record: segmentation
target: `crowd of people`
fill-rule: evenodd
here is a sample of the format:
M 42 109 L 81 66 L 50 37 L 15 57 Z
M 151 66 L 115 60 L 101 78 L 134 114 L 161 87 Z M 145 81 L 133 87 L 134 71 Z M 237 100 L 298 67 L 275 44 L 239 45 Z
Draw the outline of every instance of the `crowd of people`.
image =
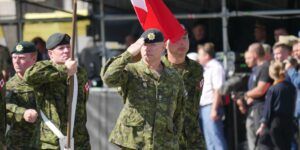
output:
M 187 29 L 183 35 L 175 41 L 165 38 L 159 29 L 147 29 L 139 38 L 131 37 L 126 37 L 126 49 L 123 53 L 108 60 L 103 66 L 100 74 L 104 83 L 110 87 L 115 87 L 123 99 L 124 105 L 114 128 L 108 140 L 123 149 L 188 149 L 228 150 L 228 143 L 224 129 L 224 102 L 220 90 L 226 79 L 226 72 L 221 63 L 215 60 L 216 46 L 205 37 L 205 25 L 195 25 L 190 39 Z M 68 77 L 76 76 L 78 83 L 77 104 L 75 116 L 73 140 L 75 149 L 90 149 L 89 137 L 86 126 L 87 119 L 86 104 L 88 98 L 89 88 L 88 76 L 85 69 L 78 67 L 77 61 L 70 59 L 70 36 L 64 33 L 54 33 L 46 41 L 40 38 L 35 38 L 31 42 L 23 41 L 16 44 L 10 54 L 7 49 L 1 47 L 0 64 L 0 99 L 6 103 L 1 103 L 0 132 L 0 148 L 13 149 L 60 149 L 66 137 L 68 114 L 67 101 Z M 300 58 L 300 39 L 289 35 L 284 27 L 274 29 L 274 37 L 275 43 L 272 47 L 266 43 L 266 37 L 263 26 L 256 26 L 254 34 L 256 41 L 252 43 L 244 53 L 245 63 L 251 70 L 247 86 L 248 91 L 242 96 L 234 99 L 240 111 L 246 116 L 247 146 L 249 150 L 262 149 L 298 149 L 300 137 L 297 131 L 300 126 L 300 79 L 298 62 Z M 9 62 L 12 63 L 15 74 L 10 78 Z M 194 55 L 188 55 L 191 51 Z M 7 130 L 6 124 L 10 126 Z

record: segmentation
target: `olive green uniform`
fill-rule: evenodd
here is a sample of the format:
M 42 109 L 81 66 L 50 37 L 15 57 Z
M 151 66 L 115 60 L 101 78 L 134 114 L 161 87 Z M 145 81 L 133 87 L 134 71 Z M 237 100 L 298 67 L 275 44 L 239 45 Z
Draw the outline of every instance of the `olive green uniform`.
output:
M 187 98 L 185 102 L 185 109 L 184 120 L 183 131 L 182 135 L 180 139 L 180 149 L 189 149 L 187 150 L 194 149 L 205 149 L 205 143 L 204 138 L 200 130 L 198 114 L 200 97 L 201 94 L 200 83 L 203 79 L 203 69 L 200 64 L 186 57 L 185 62 L 181 64 L 173 64 L 168 61 L 167 56 L 163 56 L 162 59 L 163 63 L 167 66 L 176 69 L 181 76 L 184 82 L 185 88 L 188 94 Z
M 104 82 L 111 87 L 119 87 L 121 95 L 123 96 L 124 106 L 120 114 L 116 124 L 109 138 L 109 141 L 125 149 L 161 149 L 165 150 L 170 149 L 179 149 L 179 138 L 182 131 L 185 95 L 184 84 L 176 70 L 164 66 L 160 75 L 158 75 L 148 68 L 146 64 L 142 60 L 136 63 L 130 63 L 132 59 L 132 55 L 126 51 L 122 55 L 110 59 L 102 69 L 101 76 Z
M 14 75 L 7 83 L 6 87 L 7 89 L 7 94 L 5 99 L 6 101 L 6 110 L 7 122 L 10 126 L 10 129 L 7 134 L 6 139 L 7 149 L 38 149 L 37 144 L 39 140 L 36 131 L 39 124 L 39 119 L 34 123 L 30 123 L 25 121 L 23 117 L 24 113 L 26 109 L 36 109 L 36 105 L 35 98 L 34 89 L 26 84 L 18 75 Z
M 38 62 L 31 67 L 27 69 L 25 73 L 24 78 L 27 84 L 33 86 L 37 96 L 37 103 L 38 109 L 43 111 L 46 117 L 66 136 L 68 115 L 67 94 L 67 70 L 65 65 L 60 65 L 54 64 L 52 61 L 46 60 Z M 76 113 L 75 120 L 74 128 L 75 150 L 83 150 L 90 149 L 89 138 L 88 132 L 86 126 L 87 119 L 86 106 L 88 95 L 88 91 L 85 89 L 88 83 L 86 70 L 79 68 L 77 73 L 78 83 L 78 92 Z M 41 121 L 40 128 L 40 149 L 59 149 L 59 145 L 58 138 L 43 121 Z

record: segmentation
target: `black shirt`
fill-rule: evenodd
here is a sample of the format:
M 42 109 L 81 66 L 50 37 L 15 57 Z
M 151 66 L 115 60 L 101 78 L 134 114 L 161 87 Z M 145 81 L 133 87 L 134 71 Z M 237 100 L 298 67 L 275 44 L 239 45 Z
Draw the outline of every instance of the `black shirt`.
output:
M 296 98 L 296 90 L 292 83 L 291 83 L 287 81 L 283 81 L 279 83 L 270 87 L 266 95 L 266 100 L 265 102 L 263 115 L 262 122 L 268 125 L 271 123 L 271 119 L 275 117 L 283 117 L 287 119 L 292 119 L 294 115 L 295 104 Z
M 250 85 L 249 90 L 250 90 L 256 87 L 257 87 L 259 81 L 266 82 L 272 84 L 273 82 L 269 75 L 269 64 L 268 62 L 264 62 L 263 64 L 256 67 L 251 74 L 252 77 L 251 77 L 249 81 L 250 83 L 248 84 L 253 86 L 251 87 Z M 265 99 L 265 95 L 262 96 L 257 98 L 255 98 L 253 103 L 252 106 L 255 106 L 260 103 L 263 103 Z

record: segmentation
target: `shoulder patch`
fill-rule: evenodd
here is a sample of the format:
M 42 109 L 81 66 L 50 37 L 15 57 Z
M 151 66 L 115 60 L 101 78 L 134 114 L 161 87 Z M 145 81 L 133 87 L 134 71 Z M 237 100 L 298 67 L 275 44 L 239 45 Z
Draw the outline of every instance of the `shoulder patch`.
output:
M 83 88 L 84 88 L 84 92 L 87 93 L 89 92 L 90 85 L 90 81 L 86 82 L 86 83 Z

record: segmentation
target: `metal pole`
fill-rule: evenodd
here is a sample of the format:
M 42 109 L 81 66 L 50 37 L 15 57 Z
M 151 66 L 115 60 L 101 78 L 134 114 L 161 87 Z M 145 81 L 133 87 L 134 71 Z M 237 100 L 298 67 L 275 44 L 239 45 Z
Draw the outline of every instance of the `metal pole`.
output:
M 237 107 L 235 102 L 231 101 L 232 102 L 233 112 L 232 110 L 233 114 L 233 120 L 234 134 L 234 149 L 237 150 L 238 150 L 238 133 L 237 118 Z
M 65 147 L 67 150 L 71 149 L 71 138 L 73 137 L 72 128 L 75 128 L 73 127 L 72 126 L 72 107 L 74 88 L 74 76 L 72 75 L 73 76 L 68 76 L 68 93 L 67 97 L 68 107 L 68 114 L 67 131 L 67 142 L 65 146 Z M 74 60 L 74 50 L 76 46 L 75 44 L 76 40 L 77 28 L 77 0 L 73 0 L 72 2 L 73 6 L 72 24 L 72 28 L 71 49 L 71 60 Z
M 102 55 L 102 68 L 105 64 L 107 55 L 107 51 L 105 43 L 106 42 L 105 37 L 105 23 L 104 4 L 104 0 L 100 0 L 100 25 L 101 35 Z M 107 102 L 108 98 L 107 94 L 109 93 L 105 92 L 103 98 L 104 96 L 105 113 L 105 118 L 108 118 L 108 113 Z M 106 120 L 105 125 L 105 134 L 107 138 L 109 134 L 108 131 L 108 124 Z M 108 149 L 108 144 L 105 144 L 104 146 L 105 148 L 103 149 Z M 106 90 L 108 88 L 107 85 L 104 84 L 103 86 Z
M 223 61 L 225 72 L 229 71 L 228 70 L 227 55 L 228 49 L 229 51 L 228 36 L 227 28 L 228 22 L 228 11 L 226 7 L 226 0 L 222 0 L 222 10 L 221 14 L 222 18 L 222 29 L 223 45 L 224 59 Z
M 16 3 L 16 7 L 17 23 L 17 37 L 18 41 L 22 41 L 23 39 L 23 20 L 22 22 L 23 18 L 22 4 L 22 0 L 17 0 Z
M 104 65 L 106 61 L 106 58 L 107 54 L 106 56 L 107 51 L 106 53 L 105 38 L 105 27 L 104 12 L 104 0 L 100 0 L 100 27 L 101 33 L 100 37 L 101 35 L 101 39 L 102 51 L 103 49 L 102 54 L 102 64 Z

